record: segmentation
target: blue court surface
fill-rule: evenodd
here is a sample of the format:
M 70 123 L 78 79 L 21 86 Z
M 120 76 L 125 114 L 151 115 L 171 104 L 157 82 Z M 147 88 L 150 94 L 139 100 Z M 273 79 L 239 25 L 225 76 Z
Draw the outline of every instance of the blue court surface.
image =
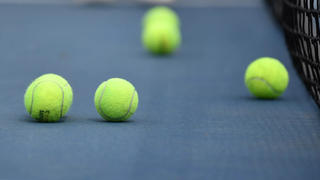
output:
M 176 54 L 165 57 L 156 57 L 146 52 L 141 45 L 141 19 L 148 6 L 130 5 L 98 6 L 46 5 L 0 5 L 0 142 L 0 180 L 8 180 L 95 179 L 108 179 L 167 180 L 172 179 L 195 180 L 285 180 L 320 180 L 320 131 L 319 110 L 307 92 L 294 69 L 281 31 L 267 8 L 262 5 L 258 7 L 174 7 L 182 21 L 183 44 Z M 23 98 L 25 90 L 31 81 L 44 73 L 55 73 L 63 76 L 69 81 L 74 91 L 74 102 L 66 117 L 59 123 L 35 123 L 24 109 Z M 137 111 L 128 122 L 120 123 L 104 122 L 96 111 L 93 100 L 95 91 L 100 83 L 112 77 L 120 77 L 128 80 L 134 84 L 139 94 L 139 106 Z M 290 76 L 290 84 L 283 96 L 277 100 L 258 100 L 252 97 L 245 86 L 243 78 L 246 67 L 253 60 L 262 56 L 270 56 L 280 59 L 288 69 Z

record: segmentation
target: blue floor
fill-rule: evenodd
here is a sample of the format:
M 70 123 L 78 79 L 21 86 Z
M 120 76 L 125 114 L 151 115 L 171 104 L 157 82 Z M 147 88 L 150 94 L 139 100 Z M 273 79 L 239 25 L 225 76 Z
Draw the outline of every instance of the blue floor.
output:
M 138 179 L 154 180 L 175 179 L 192 180 L 197 179 L 220 180 L 263 180 L 278 179 L 298 180 L 320 179 L 320 131 L 319 110 L 306 91 L 292 66 L 282 34 L 266 8 L 176 8 L 182 20 L 183 44 L 177 53 L 168 57 L 155 57 L 145 52 L 140 43 L 141 18 L 146 9 L 138 6 L 118 7 L 90 7 L 23 5 L 1 5 L 0 11 L 0 179 L 48 180 L 53 179 Z M 31 80 L 45 73 L 57 73 L 66 78 L 74 89 L 74 103 L 66 118 L 60 123 L 34 123 L 25 110 L 23 103 L 24 92 Z M 139 94 L 140 104 L 136 113 L 127 123 L 112 123 L 104 122 L 95 110 L 93 99 L 96 87 L 103 81 L 113 77 L 125 78 L 134 84 Z M 291 78 L 287 92 L 278 100 L 263 101 L 252 98 L 242 81 L 246 67 L 253 59 L 263 56 L 271 56 L 280 59 L 288 69 Z

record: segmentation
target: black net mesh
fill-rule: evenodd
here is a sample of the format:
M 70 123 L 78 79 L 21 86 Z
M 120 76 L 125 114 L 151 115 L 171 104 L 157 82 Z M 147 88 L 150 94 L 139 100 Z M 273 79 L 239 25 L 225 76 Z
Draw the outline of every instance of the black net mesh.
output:
M 267 0 L 271 6 L 275 15 L 279 21 L 284 31 L 287 45 L 295 67 L 300 76 L 304 82 L 308 90 L 320 108 L 320 21 L 320 0 Z

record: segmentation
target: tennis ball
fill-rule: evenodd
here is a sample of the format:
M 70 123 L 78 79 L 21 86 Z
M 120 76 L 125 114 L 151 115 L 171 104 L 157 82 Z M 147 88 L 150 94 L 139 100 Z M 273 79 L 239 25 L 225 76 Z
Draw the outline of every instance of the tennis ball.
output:
M 136 110 L 138 106 L 138 95 L 136 91 L 134 86 L 129 82 L 123 79 L 117 78 L 112 78 L 100 84 L 96 91 L 95 96 L 95 106 L 98 112 L 105 120 L 112 121 L 124 121 L 128 119 Z
M 144 29 L 142 33 L 142 42 L 145 48 L 149 51 L 154 54 L 168 54 L 172 53 L 176 51 L 180 45 L 181 41 L 181 36 L 179 28 L 178 28 L 167 23 L 160 22 L 151 24 L 145 28 Z
M 24 96 L 24 101 L 25 107 L 27 111 L 31 116 L 33 118 L 39 121 L 46 122 L 55 122 L 65 115 L 69 109 L 72 103 L 73 99 L 73 94 L 72 89 L 68 82 L 62 77 L 58 75 L 54 74 L 46 74 L 39 77 L 32 82 L 27 89 Z
M 245 83 L 250 92 L 254 95 L 259 98 L 266 99 L 273 99 L 279 97 L 286 89 L 288 85 L 289 81 L 289 76 L 287 71 L 284 65 L 278 60 L 273 58 L 268 57 L 264 57 L 256 60 L 249 65 L 246 71 L 245 76 Z
M 154 22 L 161 21 L 167 22 L 172 25 L 174 25 L 178 27 L 180 26 L 180 21 L 178 16 L 173 10 L 168 7 L 164 6 L 155 6 L 147 11 L 144 16 L 142 24 L 143 24 L 143 27 L 145 27 Z

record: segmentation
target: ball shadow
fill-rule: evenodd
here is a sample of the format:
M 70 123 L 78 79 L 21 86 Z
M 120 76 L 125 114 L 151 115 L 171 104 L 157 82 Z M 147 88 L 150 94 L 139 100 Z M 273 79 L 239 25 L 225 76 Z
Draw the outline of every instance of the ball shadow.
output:
M 141 52 L 141 56 L 145 57 L 143 58 L 145 59 L 152 60 L 156 60 L 156 61 L 158 60 L 165 61 L 163 60 L 168 61 L 173 60 L 176 55 L 176 53 L 166 54 L 156 54 L 149 52 L 146 50 L 145 50 Z
M 267 99 L 259 98 L 252 96 L 240 96 L 236 98 L 239 99 L 249 101 L 259 101 L 264 102 L 262 101 L 268 102 L 278 101 L 282 101 L 286 100 L 282 97 L 280 97 L 273 99 Z
M 130 119 L 125 121 L 108 121 L 101 118 L 91 118 L 88 120 L 100 123 L 104 123 L 119 124 L 125 124 L 130 123 L 130 124 L 135 122 L 135 121 Z
M 29 115 L 26 115 L 22 116 L 19 120 L 23 122 L 31 123 L 42 124 L 52 124 L 63 123 L 67 121 L 68 117 L 66 116 L 60 119 L 59 121 L 53 122 L 38 121 L 34 119 L 30 116 Z

